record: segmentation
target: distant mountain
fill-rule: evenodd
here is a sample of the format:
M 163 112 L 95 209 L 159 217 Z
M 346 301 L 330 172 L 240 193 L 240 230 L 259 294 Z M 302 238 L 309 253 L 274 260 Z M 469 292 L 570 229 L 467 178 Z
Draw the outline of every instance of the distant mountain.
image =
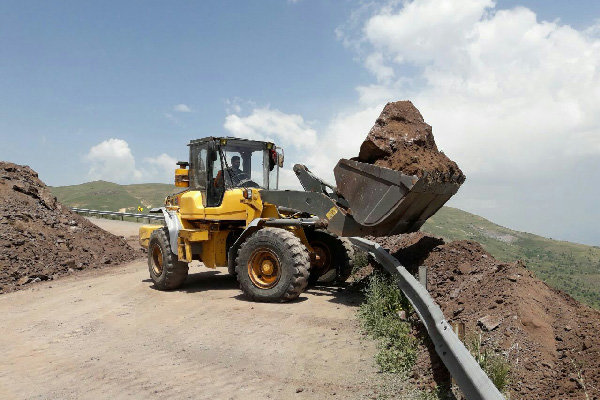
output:
M 424 225 L 422 230 L 450 241 L 467 239 L 481 243 L 487 251 L 499 260 L 510 262 L 521 259 L 540 278 L 552 286 L 565 291 L 578 300 L 600 309 L 600 247 L 555 240 L 502 227 L 476 215 L 454 208 L 444 207 Z M 148 184 L 120 185 L 104 181 L 96 181 L 79 185 L 56 187 L 51 187 L 52 191 L 63 204 L 75 207 L 117 211 L 121 210 L 134 211 L 139 206 L 146 208 L 162 206 L 165 196 L 182 190 L 173 185 L 165 184 Z
M 166 196 L 182 190 L 170 184 L 151 183 L 146 184 L 121 185 L 104 181 L 95 181 L 82 184 L 69 186 L 51 187 L 51 190 L 60 202 L 71 207 L 76 207 L 103 210 L 118 211 L 136 211 L 139 206 L 145 209 L 162 206 Z
M 566 292 L 578 300 L 589 305 L 600 309 L 600 247 L 555 240 L 528 233 L 516 231 L 495 224 L 479 216 L 455 208 L 445 207 L 427 221 L 422 230 L 448 240 L 472 240 L 481 243 L 485 249 L 497 259 L 509 262 L 521 259 L 541 279 L 550 285 Z

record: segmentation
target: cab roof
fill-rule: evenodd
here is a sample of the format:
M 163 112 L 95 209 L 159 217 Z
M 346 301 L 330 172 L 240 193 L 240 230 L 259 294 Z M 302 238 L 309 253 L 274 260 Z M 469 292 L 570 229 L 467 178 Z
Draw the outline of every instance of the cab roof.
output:
M 239 145 L 248 144 L 248 145 L 265 148 L 273 148 L 274 144 L 271 142 L 253 140 L 241 138 L 231 137 L 205 137 L 203 138 L 190 140 L 189 146 L 196 144 L 211 142 L 215 141 L 225 145 L 230 142 L 234 142 L 230 144 L 235 144 Z

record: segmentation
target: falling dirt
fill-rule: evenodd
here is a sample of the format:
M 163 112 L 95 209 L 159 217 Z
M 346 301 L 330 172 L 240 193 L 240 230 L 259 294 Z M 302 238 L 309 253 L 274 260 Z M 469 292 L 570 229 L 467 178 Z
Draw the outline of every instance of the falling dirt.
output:
M 362 145 L 357 160 L 363 162 L 393 169 L 409 175 L 413 175 L 433 181 L 462 183 L 466 178 L 456 163 L 448 158 L 445 154 L 439 151 L 435 142 L 431 126 L 426 123 L 418 109 L 409 101 L 396 101 L 398 102 L 387 103 Z
M 600 399 L 600 312 L 583 305 L 564 293 L 550 287 L 535 277 L 521 262 L 505 263 L 496 260 L 477 243 L 470 241 L 458 241 L 445 244 L 443 240 L 419 233 L 374 239 L 401 261 L 411 272 L 415 272 L 420 264 L 428 267 L 428 289 L 450 323 L 461 322 L 465 324 L 467 341 L 482 335 L 482 349 L 501 352 L 511 366 L 509 390 L 511 399 Z M 432 383 L 443 384 L 448 377 L 433 349 L 422 348 L 414 371 L 419 377 L 418 382 L 426 386 Z
M 33 282 L 48 280 L 80 270 L 118 264 L 135 258 L 140 255 L 139 250 L 135 250 L 126 243 L 124 239 L 104 231 L 59 203 L 42 181 L 38 179 L 37 173 L 28 167 L 0 161 L 0 250 L 0 293 L 10 292 Z

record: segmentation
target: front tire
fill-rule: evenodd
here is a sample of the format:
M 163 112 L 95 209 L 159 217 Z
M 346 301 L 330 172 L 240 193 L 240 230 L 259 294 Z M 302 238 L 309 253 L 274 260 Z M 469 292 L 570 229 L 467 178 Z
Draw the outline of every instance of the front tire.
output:
M 299 297 L 306 287 L 308 282 L 310 260 L 308 251 L 299 238 L 287 230 L 276 228 L 263 228 L 251 235 L 240 247 L 236 261 L 236 275 L 244 294 L 252 300 L 268 302 L 281 302 L 293 300 Z
M 188 267 L 187 263 L 178 261 L 176 255 L 172 253 L 167 228 L 162 228 L 153 231 L 150 237 L 148 249 L 148 264 L 150 276 L 157 289 L 162 290 L 172 290 L 180 288 L 186 280 L 188 273 Z

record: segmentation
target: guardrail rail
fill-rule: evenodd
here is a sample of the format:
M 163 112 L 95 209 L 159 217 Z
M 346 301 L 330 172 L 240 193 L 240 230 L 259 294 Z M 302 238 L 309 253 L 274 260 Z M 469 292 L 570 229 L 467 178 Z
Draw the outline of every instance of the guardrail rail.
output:
M 164 221 L 164 217 L 162 213 L 154 215 L 150 214 L 133 213 L 123 212 L 117 212 L 100 210 L 86 209 L 82 208 L 72 207 L 71 210 L 79 214 L 95 215 L 102 216 L 113 216 L 120 217 L 123 221 L 125 217 L 129 217 L 136 218 L 136 220 L 143 219 L 147 219 L 149 223 L 152 220 L 158 221 L 160 220 Z
M 401 264 L 398 260 L 376 243 L 359 237 L 350 237 L 351 242 L 362 250 L 367 252 L 393 276 L 397 278 L 397 283 L 399 287 L 409 300 L 423 323 L 435 347 L 436 351 L 466 398 L 470 400 L 499 400 L 504 398 L 464 345 L 456 335 L 450 325 L 446 320 L 440 308 L 426 290 Z

